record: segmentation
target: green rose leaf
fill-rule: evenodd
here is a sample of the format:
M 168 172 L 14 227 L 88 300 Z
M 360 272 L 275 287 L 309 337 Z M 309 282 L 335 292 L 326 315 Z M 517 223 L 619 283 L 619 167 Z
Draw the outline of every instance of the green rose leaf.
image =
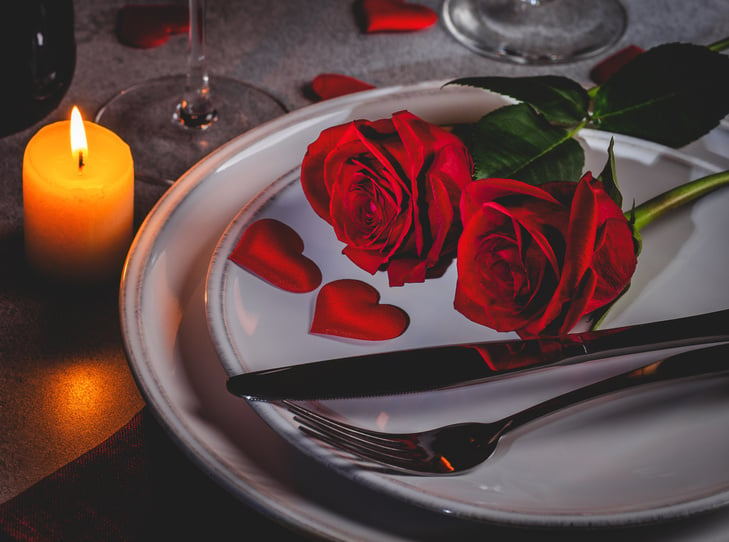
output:
M 729 112 L 729 57 L 697 45 L 673 43 L 656 47 L 641 54 L 620 69 L 598 89 L 595 95 L 592 121 L 597 128 L 643 138 L 673 147 L 683 146 L 700 137 L 715 127 Z
M 471 127 L 471 132 L 464 140 L 469 147 L 474 159 L 475 171 L 475 178 L 497 177 L 514 179 L 536 185 L 553 180 L 577 181 L 581 176 L 584 165 L 584 151 L 578 142 L 565 130 L 550 124 L 530 106 L 525 104 L 502 107 L 488 114 Z
M 477 87 L 508 96 L 531 105 L 542 114 L 548 121 L 563 125 L 573 125 L 582 122 L 588 115 L 590 99 L 585 89 L 576 82 L 568 78 L 559 76 L 536 76 L 532 77 L 477 77 L 461 78 L 448 83 Z

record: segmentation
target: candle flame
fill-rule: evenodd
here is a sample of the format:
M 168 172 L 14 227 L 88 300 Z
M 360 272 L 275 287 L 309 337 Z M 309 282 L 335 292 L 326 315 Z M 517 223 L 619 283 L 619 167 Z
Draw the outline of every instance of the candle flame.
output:
M 88 157 L 88 150 L 85 130 L 80 112 L 77 106 L 74 106 L 71 114 L 70 129 L 71 149 L 74 162 L 78 163 L 79 169 L 82 168 Z

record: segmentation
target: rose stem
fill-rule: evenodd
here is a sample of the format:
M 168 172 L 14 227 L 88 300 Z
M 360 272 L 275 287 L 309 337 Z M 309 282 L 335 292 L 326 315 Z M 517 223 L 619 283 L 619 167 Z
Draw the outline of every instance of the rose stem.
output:
M 704 177 L 677 187 L 647 201 L 624 214 L 630 220 L 634 215 L 634 228 L 639 231 L 645 226 L 669 211 L 705 195 L 729 183 L 729 170 Z

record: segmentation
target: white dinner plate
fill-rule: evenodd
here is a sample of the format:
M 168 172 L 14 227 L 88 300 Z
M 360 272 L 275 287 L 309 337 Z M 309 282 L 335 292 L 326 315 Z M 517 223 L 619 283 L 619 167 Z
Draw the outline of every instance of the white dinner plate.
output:
M 694 387 L 717 385 L 682 382 L 658 392 L 647 392 L 575 412 L 573 416 L 507 437 L 494 457 L 470 473 L 440 479 L 393 475 L 359 466 L 299 432 L 289 416 L 276 406 L 253 404 L 263 418 L 300 448 L 343 473 L 374 488 L 430 509 L 485 521 L 507 521 L 533 524 L 596 523 L 627 523 L 726 502 L 729 497 L 729 472 L 724 468 L 729 454 L 729 409 L 705 398 L 666 412 L 615 422 L 633 409 L 648 413 L 655 404 Z M 318 217 L 306 201 L 296 169 L 277 180 L 244 207 L 225 232 L 212 259 L 207 286 L 208 317 L 214 344 L 229 375 L 316 360 L 390 350 L 517 337 L 472 323 L 453 309 L 456 269 L 453 264 L 441 278 L 390 289 L 385 272 L 372 275 L 355 266 L 344 254 L 331 226 Z M 725 210 L 729 204 L 729 191 L 724 191 L 692 208 L 682 210 L 645 230 L 644 250 L 630 290 L 610 314 L 603 328 L 683 316 L 729 307 L 729 294 L 723 271 L 729 267 L 729 244 L 723 237 L 729 226 Z M 400 337 L 386 341 L 345 340 L 309 333 L 318 289 L 305 294 L 287 292 L 265 282 L 228 259 L 247 226 L 262 218 L 273 218 L 291 226 L 304 240 L 304 254 L 321 268 L 324 283 L 339 279 L 359 279 L 377 288 L 382 302 L 403 308 L 410 318 L 410 325 Z M 321 401 L 313 407 L 355 424 L 397 432 L 424 429 L 464 420 L 487 421 L 547 398 L 548 394 L 566 390 L 599 374 L 592 368 L 576 367 L 454 391 L 358 401 Z M 674 186 L 716 171 L 711 165 L 651 143 L 614 135 L 618 180 L 627 204 L 639 203 Z M 580 136 L 586 150 L 587 169 L 599 174 L 606 161 L 610 134 L 586 130 Z M 600 363 L 599 375 L 647 362 L 652 354 Z M 683 434 L 696 435 L 696 439 L 678 439 Z M 696 456 L 696 445 L 707 451 Z M 305 151 L 305 140 L 297 153 Z
M 513 536 L 514 530 L 434 512 L 431 503 L 412 502 L 412 493 L 444 498 L 440 488 L 415 487 L 415 480 L 386 477 L 356 469 L 350 461 L 303 441 L 283 413 L 259 411 L 225 391 L 226 375 L 207 329 L 204 300 L 206 275 L 214 248 L 235 216 L 273 181 L 284 177 L 300 163 L 305 147 L 323 128 L 356 118 L 382 117 L 404 107 L 433 122 L 471 121 L 501 101 L 484 92 L 459 88 L 441 91 L 437 82 L 369 91 L 304 108 L 240 136 L 191 169 L 164 196 L 148 216 L 135 239 L 126 264 L 120 294 L 120 313 L 125 347 L 129 361 L 145 400 L 182 448 L 211 477 L 237 497 L 297 530 L 333 540 L 404 540 L 481 539 L 486 536 Z M 572 442 L 583 443 L 580 434 L 568 430 L 582 414 L 536 429 L 509 443 L 502 460 L 535 440 L 552 461 L 555 453 L 550 447 L 572 449 Z M 723 472 L 716 472 L 717 489 L 688 501 L 682 492 L 675 507 L 647 507 L 648 512 L 608 513 L 606 518 L 620 521 L 646 517 L 683 516 L 721 504 L 723 492 Z M 669 272 L 698 231 L 706 227 L 705 208 L 727 203 L 719 197 L 694 205 L 682 215 L 691 228 L 666 235 L 676 239 L 671 259 L 661 273 Z M 492 519 L 522 525 L 526 522 L 569 525 L 572 519 L 537 506 L 535 513 L 520 514 L 495 509 Z M 681 526 L 710 536 L 729 532 L 729 515 L 718 513 L 685 519 Z M 673 301 L 668 295 L 662 316 L 670 316 L 724 303 L 724 291 L 671 308 Z M 368 405 L 361 401 L 327 403 L 345 416 L 369 418 Z M 666 410 L 682 429 L 692 409 L 704 411 L 707 405 L 686 399 L 683 406 Z M 643 539 L 678 540 L 679 531 L 658 526 L 640 530 Z M 648 424 L 667 423 L 653 402 L 651 409 L 636 417 Z M 705 432 L 689 428 L 680 430 L 681 440 L 704 444 Z M 509 490 L 508 480 L 495 480 L 479 490 L 487 494 Z M 400 412 L 390 409 L 391 422 L 407 421 L 412 404 L 403 403 Z M 654 316 L 630 309 L 635 302 L 619 312 L 628 321 Z M 687 166 L 683 157 L 675 159 L 693 178 L 709 165 Z M 649 483 L 661 478 L 649 468 L 635 474 Z M 563 530 L 559 539 L 581 540 L 584 532 Z M 650 290 L 652 269 L 643 272 L 641 290 Z M 561 488 L 531 486 L 527 491 L 541 495 Z M 602 408 L 632 412 L 622 401 Z M 697 284 L 712 282 L 701 271 L 692 279 Z M 714 390 L 704 400 L 718 402 L 725 398 Z M 600 488 L 581 486 L 583 493 L 600 492 Z M 353 346 L 330 341 L 335 350 Z M 600 410 L 590 409 L 592 420 L 601 418 Z M 498 392 L 494 392 L 493 403 L 501 403 Z M 701 446 L 701 454 L 717 453 Z M 334 462 L 336 470 L 321 462 Z M 543 533 L 536 533 L 532 539 L 542 539 Z M 707 468 L 716 460 L 705 460 Z M 277 359 L 279 365 L 292 361 Z M 531 534 L 518 529 L 519 536 Z

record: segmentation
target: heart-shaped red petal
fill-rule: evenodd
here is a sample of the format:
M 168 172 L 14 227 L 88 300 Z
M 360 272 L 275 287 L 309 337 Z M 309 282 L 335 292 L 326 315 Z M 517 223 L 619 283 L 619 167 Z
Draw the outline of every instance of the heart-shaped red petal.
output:
M 289 226 L 275 219 L 262 219 L 253 223 L 246 229 L 234 250 L 229 257 L 232 261 L 270 283 L 284 290 L 296 293 L 308 292 L 317 288 L 322 280 L 321 271 L 313 261 L 303 255 L 304 243 L 300 236 Z
M 312 89 L 319 99 L 323 100 L 374 88 L 374 86 L 349 76 L 332 73 L 324 73 L 315 77 L 312 83 Z
M 393 305 L 379 304 L 380 294 L 375 288 L 362 281 L 350 279 L 342 279 L 325 284 L 321 289 L 317 297 L 314 316 L 311 328 L 312 333 L 324 334 L 366 340 L 388 340 L 401 335 L 409 325 L 409 316 L 401 309 Z
M 408 3 L 403 0 L 362 0 L 361 5 L 365 32 L 402 32 L 422 30 L 431 26 L 437 22 L 438 18 L 437 14 L 429 7 L 417 4 Z
M 161 45 L 167 41 L 170 35 L 188 32 L 188 8 L 185 6 L 171 5 L 125 5 L 118 11 L 116 31 L 119 41 L 126 45 L 141 48 L 152 48 Z

